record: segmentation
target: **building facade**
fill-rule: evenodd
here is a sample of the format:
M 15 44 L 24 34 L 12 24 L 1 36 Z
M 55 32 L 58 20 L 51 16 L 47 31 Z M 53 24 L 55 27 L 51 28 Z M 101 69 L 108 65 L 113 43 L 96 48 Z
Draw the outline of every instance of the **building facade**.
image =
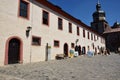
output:
M 107 31 L 104 32 L 103 35 L 105 38 L 106 42 L 106 46 L 110 51 L 115 52 L 120 52 L 120 23 L 119 22 L 115 22 L 113 26 L 112 25 L 111 30 Z
M 80 50 L 86 54 L 88 50 L 95 51 L 95 49 L 98 51 L 100 47 L 105 47 L 105 41 L 103 37 L 79 20 L 73 17 L 67 13 L 63 11 L 59 6 L 54 5 L 46 0 L 1 0 L 0 3 L 0 11 L 1 9 L 0 18 L 0 28 L 1 26 L 0 33 L 1 31 L 0 38 L 0 65 L 4 65 L 18 63 L 26 63 L 42 61 L 49 60 L 54 60 L 57 54 L 64 54 L 69 57 L 69 53 L 70 49 L 74 49 L 77 45 L 78 46 Z

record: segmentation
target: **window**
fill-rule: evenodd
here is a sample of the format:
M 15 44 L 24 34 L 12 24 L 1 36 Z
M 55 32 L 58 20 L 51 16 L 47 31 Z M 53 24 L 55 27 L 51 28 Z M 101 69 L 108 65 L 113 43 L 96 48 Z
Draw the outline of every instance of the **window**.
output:
M 88 39 L 90 39 L 89 35 L 89 31 L 88 34 Z
M 77 35 L 79 35 L 79 27 L 77 25 Z
M 94 42 L 92 46 L 93 46 L 93 50 L 95 47 Z
M 88 50 L 89 52 L 90 48 L 88 45 Z
M 91 40 L 93 40 L 93 34 L 91 34 Z
M 48 25 L 49 25 L 49 13 L 45 11 L 43 11 L 43 24 Z
M 55 40 L 54 41 L 54 47 L 59 47 L 60 45 L 59 46 L 59 41 Z
M 99 40 L 99 37 L 97 35 L 97 40 Z
M 103 39 L 101 37 L 101 43 L 103 43 Z
M 58 29 L 62 30 L 63 29 L 62 24 L 63 26 L 62 19 L 60 18 L 58 18 Z
M 74 48 L 75 47 L 74 43 L 71 43 L 71 48 Z
M 85 39 L 85 30 L 83 28 L 83 36 Z
M 98 49 L 101 49 L 99 47 L 98 45 Z
M 22 0 L 20 0 L 20 5 L 19 16 L 26 18 L 28 18 L 29 5 L 29 3 Z
M 82 48 L 82 54 L 86 54 L 86 47 L 84 45 Z
M 72 33 L 72 25 L 73 24 L 69 23 L 69 32 Z
M 32 40 L 32 45 L 41 45 L 41 38 L 39 37 L 34 37 L 33 35 Z
M 96 41 L 96 36 L 94 34 L 94 41 Z

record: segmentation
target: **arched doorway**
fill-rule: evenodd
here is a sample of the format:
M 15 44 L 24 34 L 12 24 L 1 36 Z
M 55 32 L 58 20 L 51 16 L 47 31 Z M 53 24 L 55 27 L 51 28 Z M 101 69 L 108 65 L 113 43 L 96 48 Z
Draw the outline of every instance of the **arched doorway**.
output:
M 6 43 L 6 47 L 5 58 L 5 64 L 9 64 L 22 63 L 23 60 L 22 53 L 23 48 L 22 50 L 23 47 L 23 44 L 20 38 L 16 37 L 11 37 L 13 38 L 9 38 Z
M 64 45 L 64 52 L 66 58 L 68 55 L 68 44 L 66 42 Z
M 76 44 L 75 49 L 75 51 L 79 52 L 78 53 L 78 55 L 81 55 L 81 46 L 79 45 L 78 47 Z
M 93 54 L 97 55 L 97 48 L 95 46 L 95 53 Z
M 20 41 L 18 39 L 14 38 L 9 41 L 8 55 L 8 64 L 11 64 L 18 63 L 20 59 Z
M 79 52 L 78 50 L 80 56 L 81 54 L 81 48 L 80 44 L 78 48 Z

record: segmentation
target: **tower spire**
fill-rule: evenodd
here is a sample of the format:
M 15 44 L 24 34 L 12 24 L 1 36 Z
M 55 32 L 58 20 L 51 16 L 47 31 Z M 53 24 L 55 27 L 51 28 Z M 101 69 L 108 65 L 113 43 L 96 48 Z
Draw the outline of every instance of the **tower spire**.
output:
M 108 24 L 105 18 L 106 18 L 105 13 L 101 8 L 101 5 L 100 0 L 96 0 L 96 10 L 93 14 L 92 17 L 93 15 L 93 22 L 91 22 L 91 27 L 99 33 L 102 34 L 106 29 L 107 27 L 108 29 Z
M 100 1 L 98 0 L 97 4 L 100 4 Z
M 99 0 L 98 1 L 96 7 L 97 12 L 98 11 L 101 10 L 101 5 Z

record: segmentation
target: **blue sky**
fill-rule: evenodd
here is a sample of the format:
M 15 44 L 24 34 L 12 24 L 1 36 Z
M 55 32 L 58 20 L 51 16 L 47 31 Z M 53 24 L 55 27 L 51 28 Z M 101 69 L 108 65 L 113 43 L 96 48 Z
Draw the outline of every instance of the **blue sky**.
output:
M 96 10 L 96 5 L 98 1 L 99 0 L 47 0 L 54 4 L 60 6 L 63 10 L 71 15 L 76 18 L 79 19 L 86 24 L 90 26 L 90 22 L 91 22 L 93 21 L 92 16 L 93 12 L 97 11 Z M 104 10 L 106 14 L 106 20 L 109 24 L 111 27 L 116 21 L 120 22 L 120 0 L 100 0 L 101 6 L 103 11 Z

